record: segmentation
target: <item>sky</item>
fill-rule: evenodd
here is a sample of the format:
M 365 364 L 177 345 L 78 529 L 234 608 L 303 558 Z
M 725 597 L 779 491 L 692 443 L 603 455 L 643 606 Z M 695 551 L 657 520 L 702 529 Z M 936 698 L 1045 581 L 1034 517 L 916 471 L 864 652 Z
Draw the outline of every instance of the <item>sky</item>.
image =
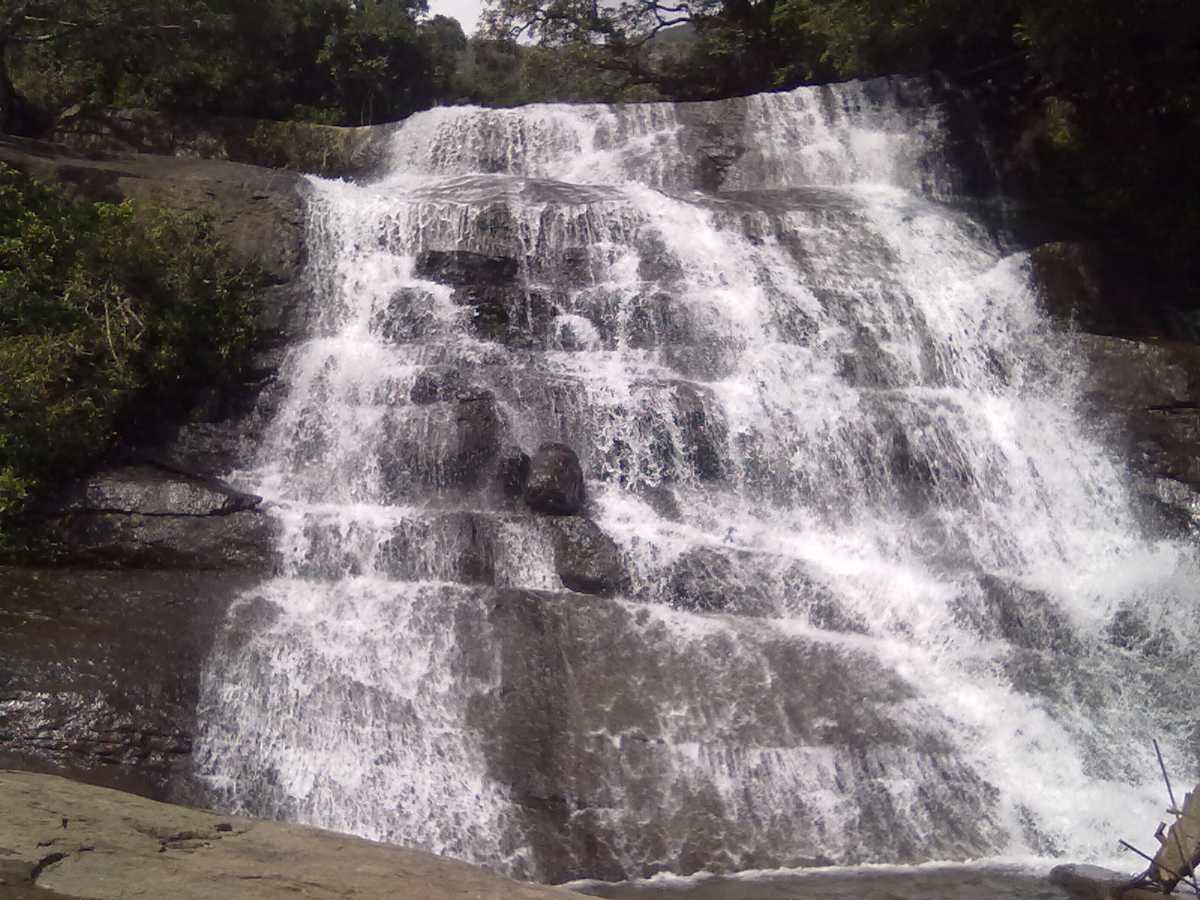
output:
M 445 15 L 457 19 L 461 24 L 465 33 L 469 36 L 474 32 L 479 14 L 482 8 L 482 0 L 428 0 L 430 15 Z

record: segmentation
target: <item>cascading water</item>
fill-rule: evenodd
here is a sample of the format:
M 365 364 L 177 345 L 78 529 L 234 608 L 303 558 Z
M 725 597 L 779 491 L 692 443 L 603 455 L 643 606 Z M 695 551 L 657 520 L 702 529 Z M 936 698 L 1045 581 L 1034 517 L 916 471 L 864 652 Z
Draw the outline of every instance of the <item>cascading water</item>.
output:
M 1154 825 L 1160 804 L 1147 739 L 1159 735 L 1176 765 L 1191 765 L 1185 708 L 1197 632 L 1195 555 L 1187 545 L 1147 536 L 1133 515 L 1120 470 L 1075 410 L 1079 375 L 1069 336 L 1051 330 L 1039 312 L 1022 254 L 1006 255 L 984 226 L 953 204 L 960 178 L 948 161 L 939 102 L 924 83 L 894 80 L 791 91 L 716 104 L 434 109 L 400 125 L 379 178 L 363 185 L 314 180 L 309 229 L 312 331 L 282 371 L 287 390 L 248 483 L 275 501 L 284 574 L 241 599 L 204 678 L 201 772 L 228 806 L 433 849 L 531 878 L 622 877 L 653 872 L 1033 854 L 1107 858 L 1116 835 Z M 575 448 L 587 479 L 587 516 L 618 545 L 623 576 L 612 598 L 566 592 L 561 575 L 564 540 L 587 524 L 530 511 L 510 487 L 521 456 L 549 440 Z

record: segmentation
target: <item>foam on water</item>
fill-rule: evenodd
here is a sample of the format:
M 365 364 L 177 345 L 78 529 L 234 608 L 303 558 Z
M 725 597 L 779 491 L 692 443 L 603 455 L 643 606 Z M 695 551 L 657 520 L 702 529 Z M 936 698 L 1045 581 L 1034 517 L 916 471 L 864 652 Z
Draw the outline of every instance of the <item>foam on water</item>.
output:
M 433 109 L 396 128 L 390 165 L 369 185 L 314 180 L 308 230 L 313 336 L 290 354 L 282 377 L 288 388 L 249 482 L 276 504 L 284 575 L 243 599 L 204 680 L 201 768 L 231 806 L 434 849 L 527 875 L 542 871 L 524 844 L 509 788 L 497 782 L 471 715 L 499 690 L 499 664 L 475 584 L 560 590 L 549 525 L 446 487 L 455 441 L 431 407 L 407 399 L 427 366 L 461 368 L 495 397 L 507 439 L 526 448 L 563 439 L 581 453 L 596 520 L 624 551 L 631 578 L 620 604 L 646 654 L 700 667 L 705 683 L 655 684 L 647 695 L 661 752 L 643 773 L 617 762 L 599 774 L 611 802 L 590 813 L 629 840 L 612 851 L 629 873 L 680 866 L 688 803 L 705 793 L 731 826 L 723 865 L 735 867 L 763 852 L 852 863 L 879 853 L 918 859 L 922 841 L 951 856 L 1051 854 L 1106 861 L 1116 837 L 1151 830 L 1161 812 L 1148 736 L 1162 736 L 1172 765 L 1188 762 L 1186 728 L 1167 671 L 1192 677 L 1198 574 L 1190 546 L 1146 535 L 1133 512 L 1120 463 L 1091 435 L 1076 409 L 1080 372 L 1069 337 L 1051 330 L 1038 309 L 1024 256 L 1006 256 L 977 221 L 943 202 L 957 181 L 944 156 L 939 107 L 911 82 L 895 81 L 796 90 L 721 104 Z M 792 720 L 738 704 L 756 683 L 775 706 L 785 644 L 863 673 L 862 695 L 889 738 L 848 751 L 842 722 Z M 546 334 L 518 345 L 481 336 L 452 288 L 418 275 L 421 253 L 465 250 L 515 259 L 530 330 L 549 307 Z M 723 193 L 703 193 L 698 134 L 732 110 L 741 154 L 724 161 Z M 722 615 L 677 609 L 687 564 L 732 585 L 739 600 Z M 656 821 L 684 829 L 649 853 L 637 835 Z M 1122 644 L 1112 638 L 1119 616 L 1136 621 L 1144 638 Z M 956 802 L 979 819 L 955 832 L 945 814 Z M 594 735 L 618 748 L 628 736 L 596 719 Z M 492 548 L 483 562 L 466 553 L 483 529 Z M 892 846 L 867 839 L 886 830 L 901 835 Z M 667 492 L 677 513 L 653 501 Z

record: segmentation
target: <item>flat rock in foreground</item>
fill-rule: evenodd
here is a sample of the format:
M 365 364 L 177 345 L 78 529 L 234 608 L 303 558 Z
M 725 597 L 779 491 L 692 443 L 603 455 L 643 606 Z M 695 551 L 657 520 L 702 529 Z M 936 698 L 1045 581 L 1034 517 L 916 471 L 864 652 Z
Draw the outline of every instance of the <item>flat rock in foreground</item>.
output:
M 247 900 L 278 898 L 383 898 L 437 900 L 444 898 L 509 898 L 516 900 L 578 896 L 566 890 L 519 883 L 487 873 L 473 866 L 426 853 L 305 827 L 229 816 L 160 803 L 126 793 L 80 784 L 59 777 L 0 770 L 0 897 L 149 898 Z

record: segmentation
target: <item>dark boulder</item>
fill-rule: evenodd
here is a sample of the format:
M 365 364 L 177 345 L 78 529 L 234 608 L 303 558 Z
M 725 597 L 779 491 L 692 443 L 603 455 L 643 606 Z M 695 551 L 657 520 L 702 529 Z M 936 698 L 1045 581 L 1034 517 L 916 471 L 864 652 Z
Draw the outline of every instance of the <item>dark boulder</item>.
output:
M 518 447 L 510 447 L 501 452 L 497 468 L 497 485 L 504 496 L 510 498 L 519 498 L 523 496 L 529 478 L 531 467 L 531 457 Z
M 512 283 L 518 274 L 518 262 L 510 257 L 486 255 L 467 251 L 445 251 L 429 250 L 417 256 L 414 272 L 418 277 L 453 286 L 480 285 L 500 285 Z
M 554 515 L 575 515 L 583 507 L 585 496 L 584 480 L 578 456 L 570 447 L 560 443 L 549 442 L 541 445 L 533 457 L 524 495 L 526 504 L 533 510 Z
M 563 583 L 568 589 L 581 593 L 608 596 L 618 592 L 626 579 L 621 551 L 617 544 L 591 520 L 577 517 L 557 521 L 559 531 L 555 551 L 555 568 Z

